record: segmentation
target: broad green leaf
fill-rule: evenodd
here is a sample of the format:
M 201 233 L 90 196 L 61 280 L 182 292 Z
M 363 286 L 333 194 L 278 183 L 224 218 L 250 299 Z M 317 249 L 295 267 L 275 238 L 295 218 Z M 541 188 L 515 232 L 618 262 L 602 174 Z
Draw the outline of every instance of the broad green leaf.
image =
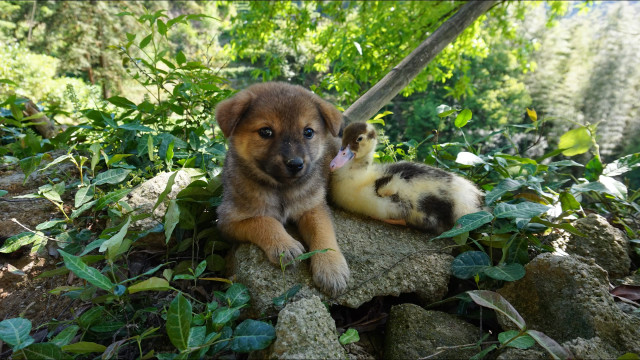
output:
M 608 176 L 603 175 L 599 177 L 598 182 L 604 185 L 607 190 L 607 192 L 617 198 L 622 200 L 626 200 L 627 196 L 627 187 L 621 182 L 613 178 Z
M 533 338 L 526 334 L 520 335 L 520 332 L 515 330 L 509 330 L 498 334 L 498 339 L 502 345 L 506 344 L 506 346 L 521 349 L 527 349 L 534 345 L 535 341 Z
M 43 154 L 39 154 L 34 156 L 33 156 L 22 159 L 19 161 L 19 165 L 23 172 L 25 176 L 23 183 L 24 186 L 28 178 L 37 168 L 40 164 L 43 158 Z
M 102 353 L 106 350 L 106 346 L 92 342 L 86 342 L 82 341 L 73 344 L 62 346 L 63 351 L 72 353 L 77 354 L 85 354 L 89 353 L 98 352 Z
M 593 181 L 597 180 L 603 171 L 603 165 L 600 160 L 599 156 L 595 156 L 586 164 L 585 169 L 584 177 L 589 181 Z
M 45 170 L 52 166 L 56 165 L 68 159 L 72 158 L 73 157 L 69 154 L 65 154 L 65 155 L 60 156 L 49 163 L 40 170 Z
M 128 290 L 130 294 L 142 291 L 162 291 L 169 290 L 170 286 L 168 281 L 162 278 L 154 277 L 145 280 L 130 286 L 129 286 Z
M 112 333 L 117 331 L 118 330 L 123 328 L 126 324 L 122 322 L 117 321 L 113 321 L 111 322 L 103 322 L 97 323 L 97 324 L 90 327 L 89 330 L 93 332 L 104 333 Z
M 611 177 L 618 176 L 630 171 L 635 168 L 640 166 L 640 153 L 634 153 L 622 157 L 609 164 L 608 163 L 601 174 Z
M 22 350 L 22 352 L 27 360 L 63 360 L 72 359 L 72 357 L 62 352 L 61 348 L 52 343 L 35 343 Z
M 208 271 L 220 271 L 224 270 L 226 263 L 225 259 L 221 256 L 217 254 L 210 254 L 210 255 L 206 257 L 207 267 Z
M 135 103 L 124 97 L 118 96 L 114 96 L 109 98 L 106 100 L 116 106 L 128 109 L 135 109 L 137 108 L 135 104 Z
M 167 31 L 167 27 L 165 23 L 160 19 L 158 19 L 156 23 L 157 25 L 158 31 L 161 35 L 165 36 Z
M 61 198 L 59 193 L 58 193 L 52 189 L 53 190 L 46 191 L 42 193 L 42 196 L 51 201 L 57 203 L 61 203 L 63 202 Z
M 101 210 L 105 207 L 110 204 L 118 201 L 128 194 L 133 189 L 129 188 L 124 188 L 110 192 L 98 199 L 95 206 L 95 210 Z
M 488 267 L 484 269 L 484 273 L 488 276 L 494 279 L 508 281 L 515 281 L 521 279 L 525 274 L 525 269 L 521 264 L 517 263 L 513 263 L 504 265 Z
M 359 334 L 357 330 L 353 328 L 350 328 L 338 338 L 341 345 L 346 345 L 352 343 L 358 342 L 360 339 Z
M 13 252 L 17 250 L 21 247 L 32 243 L 40 237 L 31 232 L 24 232 L 13 236 L 6 240 L 5 240 L 4 244 L 0 249 L 0 253 L 9 253 Z
M 207 264 L 206 260 L 204 260 L 200 262 L 194 271 L 194 275 L 195 277 L 199 277 L 206 269 Z
M 548 166 L 551 167 L 567 167 L 571 166 L 584 167 L 584 165 L 579 163 L 572 160 L 567 159 L 565 160 L 557 161 L 549 163 Z
M 504 179 L 489 192 L 485 196 L 485 201 L 486 205 L 490 205 L 494 202 L 502 197 L 505 193 L 517 190 L 521 188 L 525 183 L 524 181 L 515 180 L 511 179 Z
M 14 351 L 22 349 L 34 342 L 34 339 L 29 335 L 31 330 L 32 325 L 29 320 L 21 318 L 14 318 L 10 319 L 7 319 L 0 322 L 0 339 L 11 346 Z
M 87 330 L 93 325 L 99 322 L 104 317 L 105 310 L 103 306 L 96 306 L 89 309 L 80 316 L 77 320 L 78 324 L 83 330 Z
M 0 197 L 1 197 L 7 194 L 9 192 L 5 190 L 0 190 Z
M 308 252 L 307 252 L 297 256 L 294 260 L 294 261 L 298 261 L 300 262 L 308 259 L 317 254 L 320 254 L 325 253 L 329 251 L 335 251 L 332 249 L 320 249 Z
M 186 61 L 186 57 L 182 51 L 178 51 L 175 58 L 176 58 L 176 62 L 180 65 L 184 64 Z
M 78 208 L 84 204 L 92 200 L 95 193 L 95 187 L 94 185 L 90 185 L 82 188 L 77 191 L 75 197 L 75 202 L 74 207 Z
M 112 156 L 107 163 L 107 166 L 109 166 L 120 161 L 125 158 L 132 156 L 132 154 L 116 154 Z
M 178 173 L 178 171 L 176 171 L 172 174 L 171 174 L 164 189 L 160 194 L 154 205 L 153 210 L 154 210 L 163 202 L 166 197 L 171 191 L 175 181 L 175 178 Z
M 74 210 L 70 216 L 71 219 L 74 219 L 81 215 L 83 213 L 90 208 L 95 204 L 96 204 L 98 200 L 93 200 L 89 202 L 82 205 L 81 207 Z
M 180 216 L 180 211 L 176 200 L 171 200 L 165 214 L 165 242 L 168 243 L 175 227 L 178 224 Z
M 279 307 L 284 306 L 288 300 L 295 296 L 302 287 L 302 285 L 301 284 L 297 284 L 293 286 L 288 290 L 279 296 L 272 299 L 273 304 Z
M 231 350 L 235 352 L 246 353 L 253 351 L 265 349 L 272 342 L 275 337 L 275 330 L 273 326 L 264 322 L 248 319 L 237 326 L 234 332 L 234 335 L 231 340 Z
M 482 272 L 488 267 L 490 266 L 490 260 L 487 254 L 481 251 L 467 251 L 458 255 L 453 261 L 451 265 L 452 275 L 461 279 L 469 279 Z
M 119 168 L 120 169 L 114 169 L 108 170 L 97 175 L 94 181 L 94 185 L 98 186 L 104 184 L 117 184 L 123 181 L 132 170 L 123 169 Z
M 144 49 L 151 41 L 153 36 L 153 34 L 150 34 L 143 38 L 139 44 L 140 49 Z
M 79 277 L 104 290 L 109 291 L 113 288 L 114 284 L 106 276 L 102 274 L 96 269 L 85 264 L 80 257 L 74 256 L 65 252 L 62 250 L 58 250 L 63 257 L 64 261 L 66 267 Z
M 235 308 L 222 307 L 217 309 L 213 312 L 211 321 L 216 327 L 220 327 L 225 325 L 234 320 L 237 319 L 240 314 L 239 309 Z
M 178 350 L 182 351 L 188 348 L 188 344 L 190 331 L 190 326 L 192 318 L 192 307 L 189 301 L 180 292 L 171 303 L 167 315 L 166 327 L 169 338 L 171 342 Z
M 249 291 L 245 285 L 239 283 L 235 283 L 226 291 L 224 300 L 229 307 L 238 307 L 244 305 L 249 302 L 250 298 Z
M 468 359 L 471 360 L 481 360 L 485 358 L 487 354 L 494 350 L 499 346 L 495 344 L 492 344 L 473 356 Z
M 102 243 L 99 249 L 99 252 L 104 252 L 108 249 L 107 259 L 114 260 L 115 252 L 120 246 L 125 237 L 131 222 L 131 218 L 132 217 L 128 216 L 126 221 L 119 231 L 114 235 L 110 238 Z
M 36 230 L 46 230 L 54 227 L 58 224 L 66 222 L 64 221 L 66 220 L 57 219 L 53 219 L 55 220 L 50 220 L 40 224 L 36 226 Z
M 456 109 L 453 109 L 449 106 L 445 104 L 442 104 L 437 107 L 436 108 L 436 113 L 437 113 L 439 117 L 445 117 L 457 111 Z M 445 115 L 441 115 L 445 113 L 447 114 Z
M 73 339 L 76 336 L 77 332 L 80 328 L 76 325 L 69 325 L 51 340 L 49 342 L 54 344 L 60 347 L 69 344 Z
M 126 123 L 119 126 L 119 130 L 120 129 L 135 131 L 147 132 L 151 132 L 154 130 L 146 126 L 142 125 L 138 123 Z M 121 155 L 129 156 L 133 154 L 118 154 Z
M 580 210 L 581 209 L 581 205 L 569 191 L 562 191 L 559 196 L 559 200 L 561 204 L 562 211 L 576 210 Z
M 521 316 L 507 300 L 498 293 L 486 290 L 476 290 L 467 292 L 473 301 L 478 305 L 490 308 L 501 313 L 511 320 L 520 330 L 524 330 L 526 326 L 524 319 Z
M 551 355 L 555 359 L 573 359 L 574 357 L 572 353 L 542 332 L 535 330 L 527 330 L 526 333 L 530 336 Z
M 457 116 L 454 122 L 454 123 L 457 128 L 461 128 L 465 126 L 472 117 L 472 111 L 468 109 L 463 109 Z
M 483 160 L 478 156 L 474 154 L 469 152 L 462 151 L 457 154 L 457 156 L 455 162 L 464 165 L 468 165 L 472 166 L 476 165 L 483 164 L 486 162 Z
M 147 147 L 149 159 L 150 161 L 154 161 L 154 152 L 153 139 L 152 135 L 149 134 L 147 137 Z
M 205 343 L 206 333 L 206 326 L 195 326 L 190 329 L 189 337 L 188 342 L 188 347 L 190 348 L 194 348 L 200 346 Z
M 94 171 L 96 166 L 100 159 L 100 155 L 101 145 L 100 143 L 94 143 L 90 146 L 89 150 L 92 154 L 91 161 L 91 170 Z
M 513 219 L 517 218 L 528 219 L 538 216 L 548 211 L 551 207 L 544 205 L 527 201 L 515 204 L 501 203 L 495 206 L 493 213 L 496 218 L 504 218 Z
M 586 237 L 587 235 L 577 230 L 574 226 L 569 223 L 555 223 L 544 220 L 537 217 L 535 217 L 531 219 L 532 224 L 533 223 L 539 223 L 545 225 L 549 227 L 562 229 L 567 231 L 575 235 L 581 236 L 582 237 Z
M 494 219 L 493 215 L 486 211 L 481 211 L 469 214 L 460 217 L 456 222 L 456 224 L 453 229 L 445 232 L 434 238 L 435 239 L 452 237 L 477 229 L 485 224 L 489 223 Z
M 586 127 L 581 127 L 576 129 L 570 130 L 561 136 L 559 141 L 558 148 L 565 149 L 562 154 L 566 156 L 572 156 L 582 154 L 588 151 L 592 145 L 592 141 L 591 136 L 588 131 Z

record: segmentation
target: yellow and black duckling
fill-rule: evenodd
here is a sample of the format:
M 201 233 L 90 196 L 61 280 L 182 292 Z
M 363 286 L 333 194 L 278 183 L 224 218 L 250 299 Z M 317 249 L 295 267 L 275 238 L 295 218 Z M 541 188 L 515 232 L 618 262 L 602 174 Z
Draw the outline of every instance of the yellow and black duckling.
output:
M 344 209 L 396 224 L 405 224 L 427 232 L 440 233 L 453 227 L 457 219 L 464 215 L 482 210 L 484 195 L 473 183 L 459 176 L 425 164 L 406 161 L 383 164 L 373 163 L 373 157 L 377 142 L 376 129 L 369 123 L 352 123 L 344 129 L 341 149 L 330 165 L 331 173 L 331 193 L 333 201 Z

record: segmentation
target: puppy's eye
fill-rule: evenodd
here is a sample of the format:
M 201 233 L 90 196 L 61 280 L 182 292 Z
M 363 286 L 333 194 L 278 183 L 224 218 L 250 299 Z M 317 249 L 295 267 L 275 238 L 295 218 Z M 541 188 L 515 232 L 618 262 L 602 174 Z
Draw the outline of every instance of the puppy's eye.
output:
M 258 134 L 263 138 L 266 139 L 270 138 L 274 136 L 274 133 L 272 129 L 268 127 L 265 127 L 258 130 Z
M 363 140 L 363 136 L 362 135 L 360 136 L 356 139 L 356 142 L 361 142 Z
M 303 132 L 303 136 L 308 139 L 314 138 L 313 137 L 315 132 L 313 129 L 309 128 L 305 128 Z

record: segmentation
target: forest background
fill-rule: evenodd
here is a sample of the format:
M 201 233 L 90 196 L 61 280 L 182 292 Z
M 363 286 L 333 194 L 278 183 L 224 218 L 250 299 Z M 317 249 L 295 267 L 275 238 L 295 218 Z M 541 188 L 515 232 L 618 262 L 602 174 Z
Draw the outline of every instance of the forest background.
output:
M 226 147 L 213 115 L 216 103 L 251 83 L 278 80 L 303 85 L 345 110 L 369 89 L 465 3 L 448 1 L 314 2 L 210 2 L 138 1 L 132 2 L 0 1 L 0 170 L 20 168 L 26 176 L 64 162 L 73 163 L 79 173 L 57 174 L 25 199 L 45 199 L 59 208 L 59 216 L 21 234 L 3 234 L 1 252 L 9 253 L 31 244 L 31 253 L 43 252 L 46 236 L 56 239 L 67 269 L 89 282 L 79 288 L 59 290 L 72 298 L 99 304 L 87 311 L 93 321 L 108 317 L 107 332 L 98 331 L 94 322 L 80 319 L 77 324 L 96 351 L 126 351 L 132 353 L 154 350 L 142 340 L 166 324 L 167 336 L 181 353 L 228 351 L 228 339 L 240 308 L 247 305 L 246 289 L 233 286 L 204 303 L 192 287 L 174 298 L 162 318 L 143 315 L 147 299 L 127 296 L 140 291 L 175 291 L 170 283 L 194 281 L 206 271 L 223 277 L 225 248 L 212 226 L 220 193 L 219 175 Z M 499 2 L 451 43 L 374 119 L 385 133 L 378 156 L 383 161 L 409 159 L 436 164 L 468 176 L 486 191 L 495 214 L 481 213 L 485 221 L 456 235 L 463 252 L 472 249 L 481 235 L 468 234 L 491 221 L 492 242 L 501 239 L 502 254 L 494 265 L 515 265 L 521 277 L 531 254 L 551 249 L 529 233 L 553 228 L 574 229 L 566 222 L 585 215 L 584 209 L 608 214 L 637 243 L 637 221 L 640 178 L 640 102 L 640 22 L 639 2 L 549 2 Z M 164 191 L 155 204 L 169 203 L 160 227 L 141 233 L 128 228 L 138 218 L 122 199 L 133 187 L 162 172 L 189 168 L 200 177 L 169 202 Z M 130 271 L 129 250 L 150 231 L 176 238 L 165 256 L 188 252 L 193 259 L 173 265 L 146 264 L 142 275 Z M 30 128 L 32 117 L 23 115 L 23 96 L 34 101 L 62 130 L 49 140 Z M 13 351 L 49 346 L 49 350 L 75 352 L 69 341 L 52 344 L 11 343 Z M 194 307 L 193 327 L 172 333 L 171 315 L 191 317 L 191 302 Z M 525 208 L 522 219 L 506 215 L 513 206 Z M 130 286 L 141 277 L 148 277 L 165 265 L 162 278 L 154 276 Z M 230 346 L 235 352 L 256 350 L 265 343 L 249 347 Z M 123 334 L 133 321 L 141 324 L 138 332 Z M 572 153 L 562 148 L 562 137 L 571 143 Z M 100 271 L 80 260 L 100 262 Z M 558 213 L 543 215 L 551 205 L 559 208 Z M 194 335 L 199 344 L 179 342 Z M 198 262 L 201 241 L 206 260 Z M 252 324 L 262 332 L 269 332 L 269 326 Z M 170 191 L 176 173 L 166 184 Z M 232 293 L 243 300 L 234 304 Z M 0 188 L 0 198 L 9 192 Z

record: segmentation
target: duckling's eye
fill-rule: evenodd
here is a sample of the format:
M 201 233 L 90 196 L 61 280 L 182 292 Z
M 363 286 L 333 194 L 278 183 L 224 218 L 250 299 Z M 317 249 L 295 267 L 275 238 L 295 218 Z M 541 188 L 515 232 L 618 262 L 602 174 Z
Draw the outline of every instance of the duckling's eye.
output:
M 362 135 L 360 136 L 356 139 L 356 142 L 361 142 L 363 140 L 363 136 Z
M 274 135 L 274 133 L 272 129 L 268 127 L 263 127 L 258 130 L 258 134 L 263 138 L 265 139 L 272 138 Z
M 303 132 L 303 136 L 307 139 L 310 139 L 314 137 L 315 131 L 313 129 L 309 128 L 305 128 Z

